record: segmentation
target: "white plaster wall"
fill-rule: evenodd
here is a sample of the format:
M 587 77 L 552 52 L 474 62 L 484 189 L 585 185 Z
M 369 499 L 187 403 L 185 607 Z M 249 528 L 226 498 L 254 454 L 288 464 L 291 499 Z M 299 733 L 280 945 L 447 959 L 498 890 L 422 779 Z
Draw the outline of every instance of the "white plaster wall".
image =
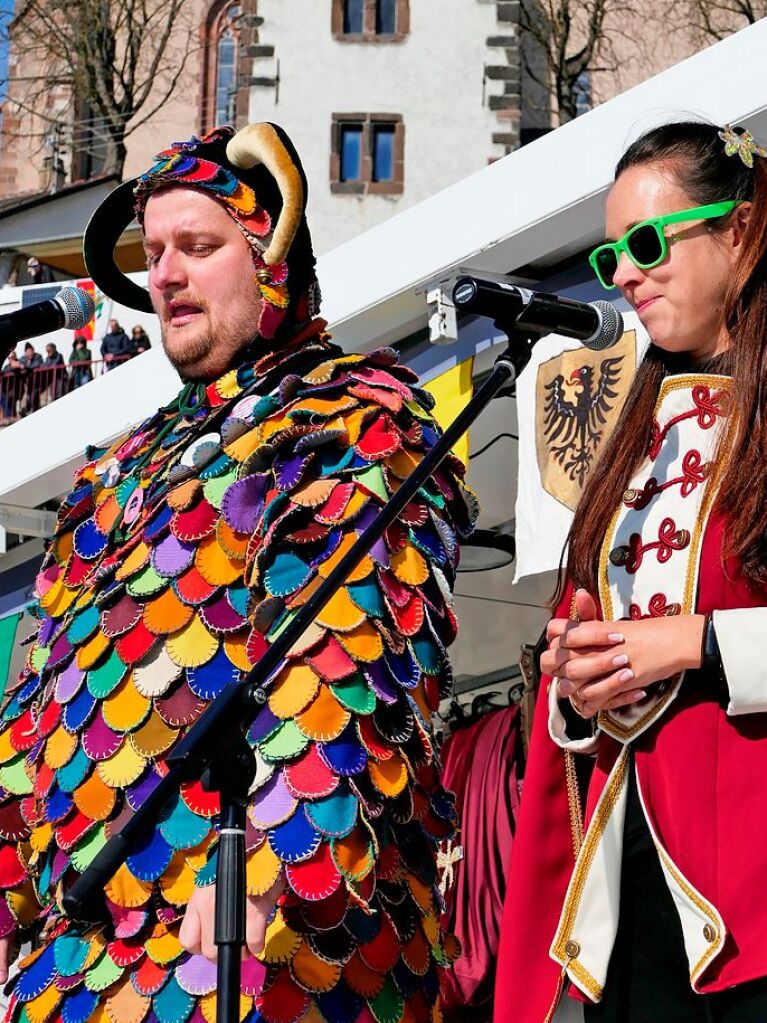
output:
M 259 44 L 275 46 L 275 58 L 254 60 L 254 76 L 273 77 L 279 60 L 280 80 L 278 100 L 272 87 L 252 87 L 250 102 L 250 120 L 273 120 L 287 129 L 302 156 L 310 186 L 309 217 L 318 253 L 324 252 L 479 169 L 501 150 L 491 143 L 492 132 L 503 130 L 494 114 L 482 102 L 483 65 L 494 61 L 485 45 L 487 36 L 498 33 L 495 4 L 476 0 L 410 0 L 411 32 L 403 43 L 382 44 L 337 42 L 331 34 L 330 0 L 260 0 L 259 15 L 265 19 L 259 31 Z M 398 197 L 332 195 L 329 180 L 332 113 L 387 112 L 403 114 L 405 125 L 405 193 Z M 471 217 L 471 210 L 455 210 L 456 219 Z M 498 83 L 488 82 L 487 95 L 498 91 Z

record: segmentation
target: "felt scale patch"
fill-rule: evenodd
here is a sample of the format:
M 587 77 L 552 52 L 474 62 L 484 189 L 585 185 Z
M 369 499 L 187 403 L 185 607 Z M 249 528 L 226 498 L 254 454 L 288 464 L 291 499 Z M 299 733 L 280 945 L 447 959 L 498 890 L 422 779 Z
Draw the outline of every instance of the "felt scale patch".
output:
M 275 716 L 283 719 L 295 717 L 315 698 L 320 686 L 320 678 L 310 666 L 298 663 L 292 663 L 283 668 L 271 687 L 268 704 L 270 709 Z
M 183 602 L 194 607 L 204 604 L 217 591 L 217 586 L 204 579 L 196 567 L 193 565 L 173 582 L 173 588 Z
M 333 860 L 339 870 L 345 878 L 352 882 L 359 882 L 369 875 L 373 868 L 376 849 L 370 838 L 363 829 L 357 826 L 349 834 L 342 838 L 334 839 L 331 844 Z
M 189 624 L 194 615 L 194 608 L 182 602 L 172 587 L 168 586 L 160 595 L 149 600 L 144 607 L 142 616 L 144 625 L 149 633 L 154 637 L 169 635 L 179 631 Z
M 256 828 L 263 830 L 274 828 L 290 819 L 295 813 L 299 801 L 290 791 L 281 771 L 276 771 L 266 783 L 257 790 L 249 809 L 249 817 Z
M 339 777 L 320 755 L 318 746 L 312 743 L 304 753 L 284 768 L 285 783 L 290 791 L 296 798 L 309 800 L 318 799 L 333 792 L 339 783 Z

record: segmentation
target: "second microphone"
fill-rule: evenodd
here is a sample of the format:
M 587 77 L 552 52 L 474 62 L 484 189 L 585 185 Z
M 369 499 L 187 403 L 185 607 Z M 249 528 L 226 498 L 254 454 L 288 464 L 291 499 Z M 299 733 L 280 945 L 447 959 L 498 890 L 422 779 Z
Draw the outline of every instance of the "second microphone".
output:
M 519 286 L 464 275 L 457 280 L 452 292 L 455 308 L 493 319 L 504 332 L 513 330 L 536 335 L 556 333 L 579 340 L 584 346 L 593 350 L 601 350 L 616 345 L 623 333 L 623 320 L 621 315 L 609 302 L 601 301 L 586 303 L 541 292 L 534 292 Z

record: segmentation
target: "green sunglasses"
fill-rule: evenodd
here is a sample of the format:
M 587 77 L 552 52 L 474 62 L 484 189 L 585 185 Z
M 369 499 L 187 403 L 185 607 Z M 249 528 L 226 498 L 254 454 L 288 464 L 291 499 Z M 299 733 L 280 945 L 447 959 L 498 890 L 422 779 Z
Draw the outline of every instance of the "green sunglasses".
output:
M 714 219 L 728 214 L 738 205 L 736 201 L 724 201 L 697 207 L 646 220 L 635 225 L 618 241 L 604 243 L 593 250 L 589 257 L 589 262 L 602 286 L 608 290 L 615 287 L 614 280 L 621 252 L 625 252 L 636 266 L 644 270 L 653 268 L 665 260 L 668 253 L 668 240 L 664 232 L 665 225 L 694 220 Z

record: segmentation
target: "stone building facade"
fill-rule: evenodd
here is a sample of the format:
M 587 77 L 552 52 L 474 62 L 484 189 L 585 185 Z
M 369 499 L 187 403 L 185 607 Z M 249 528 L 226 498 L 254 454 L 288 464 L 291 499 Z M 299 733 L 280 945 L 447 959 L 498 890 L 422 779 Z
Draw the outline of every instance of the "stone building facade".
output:
M 141 171 L 161 143 L 204 131 L 223 120 L 241 125 L 250 120 L 274 120 L 287 128 L 302 155 L 310 184 L 310 216 L 320 254 L 468 175 L 551 127 L 552 116 L 546 95 L 524 77 L 519 28 L 519 0 L 188 0 L 186 15 L 194 29 L 194 48 L 172 98 L 146 123 L 128 136 L 124 177 Z M 46 122 L 6 101 L 0 145 L 0 214 L 8 197 L 56 189 L 99 172 L 98 148 L 88 130 L 88 113 L 59 85 L 51 91 Z M 584 109 L 591 96 L 602 100 L 691 53 L 691 42 L 675 35 L 670 45 L 641 48 L 646 15 L 620 40 L 617 72 L 597 76 L 584 93 Z M 11 52 L 11 77 L 21 78 L 30 72 L 21 34 Z M 471 216 L 471 211 L 456 211 L 456 216 Z

